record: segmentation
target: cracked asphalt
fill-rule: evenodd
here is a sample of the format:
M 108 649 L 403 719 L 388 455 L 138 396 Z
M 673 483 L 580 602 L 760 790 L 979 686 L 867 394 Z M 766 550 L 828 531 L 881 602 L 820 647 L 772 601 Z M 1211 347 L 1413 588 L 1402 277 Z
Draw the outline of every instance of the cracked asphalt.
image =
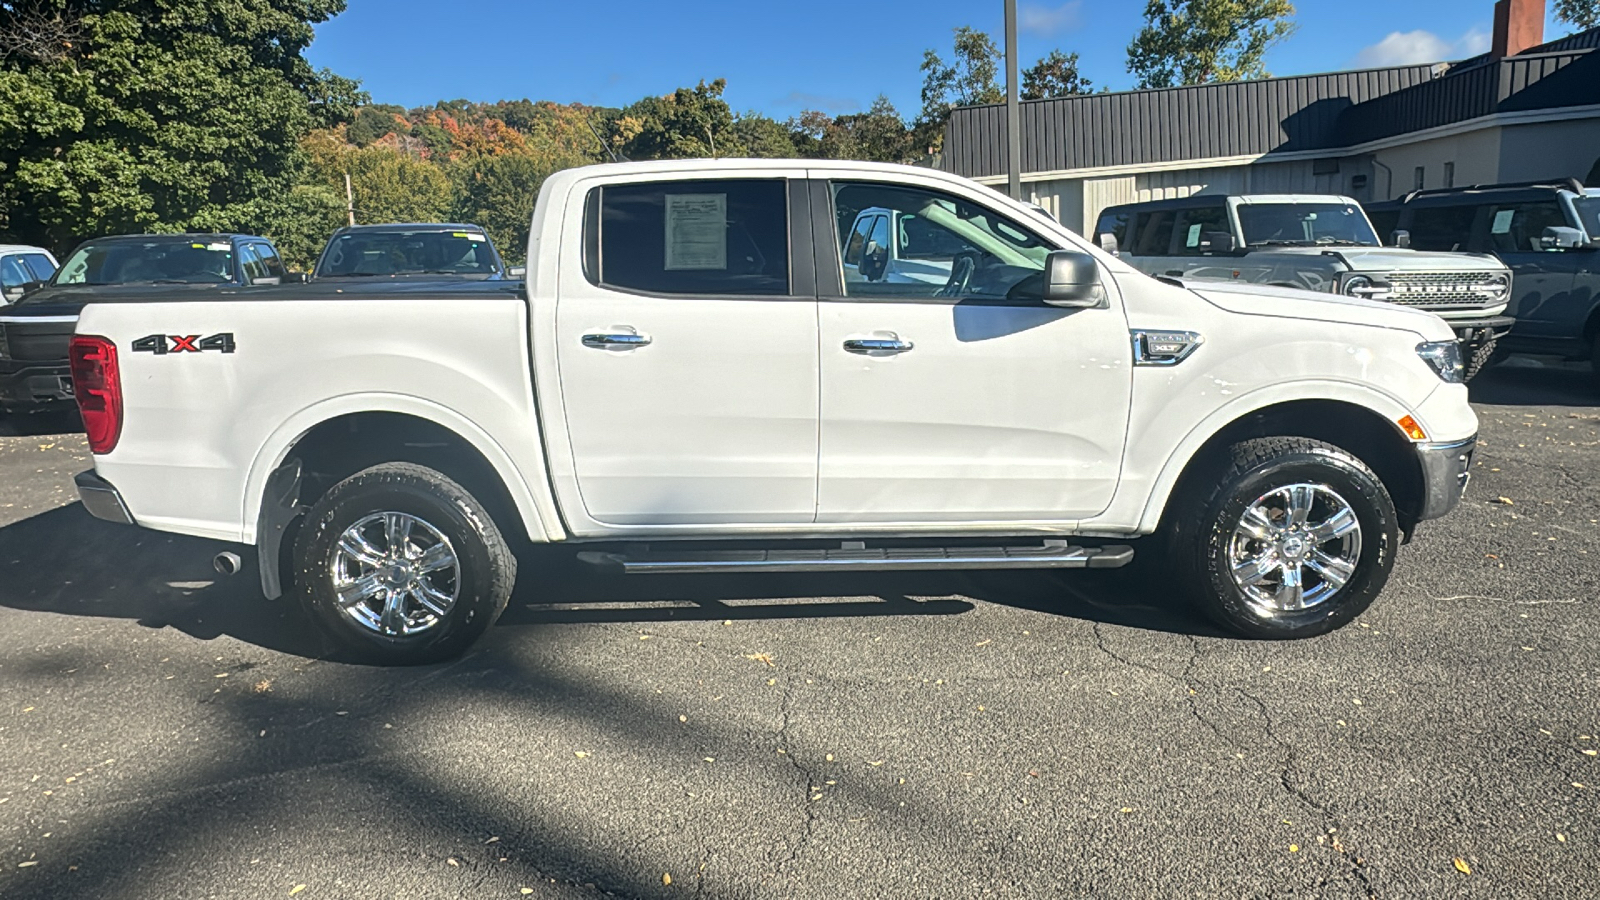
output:
M 1485 440 L 1466 505 L 1404 547 L 1388 591 L 1356 626 L 1296 644 L 1226 638 L 1166 597 L 1152 572 L 933 574 L 915 576 L 606 578 L 588 575 L 557 552 L 528 557 L 509 615 L 468 657 L 443 666 L 389 671 L 337 662 L 292 607 L 262 600 L 250 574 L 220 581 L 208 564 L 219 545 L 93 522 L 74 501 L 69 477 L 88 464 L 82 438 L 54 433 L 70 423 L 1 421 L 0 542 L 0 895 L 6 898 L 511 897 L 903 898 L 1044 897 L 1591 898 L 1600 891 L 1600 402 L 1582 373 L 1522 365 L 1490 371 L 1474 389 Z

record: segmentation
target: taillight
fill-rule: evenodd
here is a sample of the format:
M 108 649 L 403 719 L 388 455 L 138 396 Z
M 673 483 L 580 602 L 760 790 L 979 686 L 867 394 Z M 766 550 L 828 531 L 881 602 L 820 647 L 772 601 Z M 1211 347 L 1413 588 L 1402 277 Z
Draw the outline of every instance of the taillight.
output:
M 75 395 L 81 412 L 91 452 L 97 455 L 108 454 L 117 446 L 122 425 L 123 403 L 116 346 L 103 336 L 73 335 L 69 347 L 69 360 Z

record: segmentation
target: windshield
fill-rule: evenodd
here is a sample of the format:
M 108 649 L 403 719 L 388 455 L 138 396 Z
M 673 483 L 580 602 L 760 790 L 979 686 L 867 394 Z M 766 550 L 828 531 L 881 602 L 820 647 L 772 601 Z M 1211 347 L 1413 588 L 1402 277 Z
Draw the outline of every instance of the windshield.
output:
M 493 275 L 499 271 L 499 261 L 483 231 L 360 231 L 339 235 L 325 252 L 315 272 L 317 278 L 343 278 L 424 275 Z
M 1577 197 L 1574 201 L 1574 206 L 1590 240 L 1594 242 L 1600 242 L 1600 196 Z
M 190 237 L 153 237 L 142 240 L 119 240 L 87 243 L 73 252 L 52 278 L 52 285 L 103 285 L 145 283 L 190 284 L 221 284 L 233 281 L 233 248 L 230 240 L 198 240 Z
M 1379 246 L 1380 242 L 1360 207 L 1356 204 L 1327 203 L 1239 204 L 1237 210 L 1246 246 L 1294 245 L 1299 246 Z

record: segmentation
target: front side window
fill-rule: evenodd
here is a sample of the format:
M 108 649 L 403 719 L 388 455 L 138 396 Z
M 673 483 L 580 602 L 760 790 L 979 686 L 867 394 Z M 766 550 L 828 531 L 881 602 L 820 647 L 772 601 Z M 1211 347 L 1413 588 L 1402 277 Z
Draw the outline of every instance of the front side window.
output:
M 846 297 L 931 297 L 1008 300 L 1025 280 L 1042 273 L 1046 258 L 1054 248 L 1023 227 L 985 207 L 942 192 L 899 185 L 864 183 L 835 183 L 834 202 L 839 215 L 857 215 L 866 210 L 880 209 L 885 212 L 874 221 L 859 270 L 844 269 Z M 890 242 L 896 241 L 898 253 L 891 257 Z
M 258 243 L 252 246 L 269 276 L 281 279 L 286 277 L 286 269 L 278 253 L 271 245 Z
M 1126 249 L 1128 228 L 1131 218 L 1130 213 L 1124 210 L 1109 210 L 1101 214 L 1095 233 L 1097 244 L 1102 236 L 1109 235 L 1114 238 L 1119 249 Z
M 785 180 L 752 180 L 694 181 L 608 185 L 598 189 L 598 214 L 585 223 L 599 252 L 589 279 L 601 286 L 659 294 L 768 296 L 790 293 L 787 188 Z
M 1182 210 L 1177 219 L 1179 241 L 1176 253 L 1181 256 L 1201 256 L 1225 251 L 1231 230 L 1225 205 Z
M 59 285 L 102 285 L 140 283 L 173 284 L 221 284 L 233 281 L 234 247 L 229 239 L 212 240 L 189 237 L 153 237 L 149 239 L 90 242 L 76 249 L 55 275 L 52 283 Z
M 1489 212 L 1489 245 L 1494 253 L 1540 252 L 1544 250 L 1541 239 L 1546 229 L 1553 227 L 1571 227 L 1559 202 L 1554 199 L 1544 201 L 1491 206 Z
M 1426 207 L 1415 209 L 1409 223 L 1412 249 L 1436 252 L 1452 252 L 1466 250 L 1470 244 L 1478 207 L 1473 205 Z
M 245 284 L 253 284 L 258 279 L 263 279 L 268 277 L 266 268 L 259 258 L 256 246 L 249 244 L 243 244 L 240 248 L 240 256 L 239 261 Z
M 1237 211 L 1244 239 L 1248 246 L 1380 246 L 1380 241 L 1359 205 L 1351 203 L 1285 203 L 1281 204 L 1239 204 Z
M 56 266 L 49 256 L 41 253 L 28 253 L 19 255 L 20 260 L 30 271 L 36 281 L 45 282 L 50 281 L 56 270 Z

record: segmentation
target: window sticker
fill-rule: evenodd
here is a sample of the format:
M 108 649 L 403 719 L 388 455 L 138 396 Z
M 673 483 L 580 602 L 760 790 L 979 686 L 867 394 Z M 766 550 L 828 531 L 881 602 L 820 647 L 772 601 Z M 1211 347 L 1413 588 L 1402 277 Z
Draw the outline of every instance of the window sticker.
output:
M 1188 248 L 1197 248 L 1199 245 L 1203 226 L 1203 222 L 1192 225 L 1189 229 L 1186 244 Z
M 227 251 L 231 250 L 231 244 L 227 242 L 214 242 L 209 244 L 206 249 L 213 251 Z
M 453 232 L 452 236 L 458 238 L 466 239 L 473 242 L 486 242 L 486 238 L 483 233 Z
M 1516 210 L 1514 209 L 1501 210 L 1496 212 L 1493 222 L 1492 229 L 1492 234 L 1502 235 L 1509 234 L 1511 229 Z
M 669 271 L 698 270 L 727 270 L 727 194 L 666 194 L 665 199 L 665 269 Z

